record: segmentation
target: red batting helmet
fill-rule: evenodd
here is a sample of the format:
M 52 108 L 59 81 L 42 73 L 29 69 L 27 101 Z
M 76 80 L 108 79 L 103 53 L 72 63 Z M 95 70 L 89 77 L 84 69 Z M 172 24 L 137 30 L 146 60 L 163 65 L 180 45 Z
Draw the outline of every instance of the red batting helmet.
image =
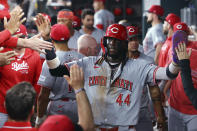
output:
M 104 54 L 105 52 L 105 48 L 106 44 L 105 46 L 106 41 L 105 41 L 107 37 L 118 39 L 123 41 L 127 41 L 127 31 L 125 26 L 118 24 L 113 24 L 109 26 L 108 27 L 107 29 L 104 37 L 104 41 L 101 41 L 101 47 L 103 51 Z
M 170 15 L 169 13 L 165 19 L 168 23 L 172 26 L 177 23 L 181 21 L 179 16 L 176 15 L 172 13 L 170 13 Z
M 111 25 L 107 28 L 106 33 L 104 37 L 110 37 L 115 38 L 121 40 L 127 40 L 127 31 L 125 27 L 125 26 L 118 24 L 113 24 Z
M 163 16 L 164 12 L 164 9 L 159 5 L 152 5 L 150 9 L 149 8 L 148 12 L 157 14 L 159 16 Z
M 186 24 L 182 22 L 178 22 L 180 23 L 176 23 L 173 27 L 173 31 L 175 32 L 179 30 L 183 31 L 187 33 L 189 36 L 190 31 L 187 25 L 188 24 Z
M 127 26 L 128 36 L 128 38 L 131 38 L 139 36 L 138 28 L 134 26 Z

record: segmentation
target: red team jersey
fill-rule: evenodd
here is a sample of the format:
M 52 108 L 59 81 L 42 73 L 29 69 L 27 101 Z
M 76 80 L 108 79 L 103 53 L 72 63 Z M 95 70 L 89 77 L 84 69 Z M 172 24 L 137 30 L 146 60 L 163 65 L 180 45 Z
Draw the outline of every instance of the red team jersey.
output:
M 25 49 L 25 52 L 21 59 L 17 57 L 17 55 L 15 60 L 11 62 L 11 64 L 0 67 L 0 112 L 5 113 L 6 113 L 4 106 L 5 95 L 7 91 L 8 90 L 13 86 L 20 82 L 25 81 L 30 82 L 34 87 L 37 93 L 39 92 L 40 88 L 37 84 L 37 82 L 39 78 L 42 66 L 41 63 L 40 57 L 38 53 L 30 49 Z M 5 48 L 4 51 L 5 52 L 12 49 Z
M 197 110 L 194 107 L 189 99 L 186 95 L 183 88 L 180 72 L 176 79 L 172 81 L 172 83 L 170 91 L 170 95 L 169 102 L 170 106 L 174 108 L 176 110 L 180 112 L 186 114 L 195 115 L 197 114 Z M 197 50 L 196 52 L 197 46 L 197 42 L 195 42 L 189 41 L 187 47 L 187 48 L 191 48 L 193 49 L 192 53 L 190 57 L 190 65 L 192 74 L 192 79 L 194 84 L 194 88 L 196 88 L 197 90 L 197 64 L 196 60 L 197 56 Z M 169 57 L 172 57 L 171 52 L 171 48 L 169 51 L 170 55 Z
M 172 45 L 172 41 L 171 43 L 172 37 L 168 37 L 164 44 L 162 46 L 161 51 L 160 49 L 159 61 L 158 65 L 161 67 L 165 67 L 166 65 L 167 58 L 168 56 L 168 52 Z
M 37 131 L 37 129 L 36 128 L 32 128 L 31 125 L 31 123 L 29 122 L 6 122 L 2 128 L 1 127 L 0 131 Z

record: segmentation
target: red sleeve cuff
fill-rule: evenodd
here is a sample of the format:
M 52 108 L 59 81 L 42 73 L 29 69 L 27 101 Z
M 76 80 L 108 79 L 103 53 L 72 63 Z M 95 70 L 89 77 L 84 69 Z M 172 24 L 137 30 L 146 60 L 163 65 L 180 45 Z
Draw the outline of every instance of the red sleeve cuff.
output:
M 11 37 L 11 38 L 7 40 L 3 43 L 0 45 L 4 47 L 15 48 L 17 47 L 17 43 L 18 39 L 17 37 Z
M 11 32 L 10 34 L 9 30 L 4 30 L 0 32 L 0 45 L 11 37 Z

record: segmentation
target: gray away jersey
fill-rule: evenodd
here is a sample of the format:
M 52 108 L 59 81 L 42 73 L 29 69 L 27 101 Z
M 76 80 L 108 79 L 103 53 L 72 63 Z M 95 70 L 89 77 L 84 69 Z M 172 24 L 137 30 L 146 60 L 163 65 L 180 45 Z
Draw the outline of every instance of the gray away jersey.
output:
M 145 85 L 145 87 L 143 89 L 141 100 L 141 108 L 147 107 L 149 103 L 149 99 L 150 101 L 149 96 L 148 92 L 149 94 L 149 89 L 148 85 Z M 140 57 L 143 57 L 141 58 L 145 60 L 148 61 L 153 64 L 154 62 L 153 58 L 146 55 L 140 55 Z
M 46 87 L 50 89 L 51 90 L 49 98 L 52 100 L 57 100 L 63 98 L 75 98 L 75 95 L 72 89 L 72 87 L 70 87 L 65 79 L 66 78 L 60 77 L 55 77 L 50 74 L 49 69 L 47 65 L 46 61 L 43 63 L 42 70 L 40 77 L 38 81 L 38 84 L 44 87 Z M 61 64 L 69 62 L 76 60 L 77 60 L 84 57 L 84 56 L 75 51 L 70 51 L 66 52 L 62 51 L 57 51 L 56 53 L 58 57 L 60 60 Z
M 160 22 L 160 24 L 158 24 L 150 28 L 149 29 L 143 41 L 143 45 L 144 53 L 149 56 L 153 58 L 155 57 L 155 48 L 158 43 L 164 43 L 165 41 L 165 37 L 163 33 L 163 26 Z
M 105 9 L 100 9 L 102 10 L 97 11 L 94 16 L 94 27 L 97 28 L 96 25 L 101 24 L 103 25 L 103 31 L 106 31 L 107 27 L 115 22 L 115 20 L 113 19 L 115 19 L 113 14 L 109 11 Z
M 104 61 L 101 65 L 95 64 L 99 57 L 87 57 L 71 63 L 67 63 L 68 68 L 75 63 L 82 67 L 84 72 L 85 78 L 85 89 L 91 105 L 96 126 L 97 125 L 122 126 L 135 125 L 137 124 L 140 107 L 142 91 L 146 83 L 153 83 L 154 81 L 155 72 L 157 67 L 149 62 L 143 59 L 144 55 L 142 53 L 142 57 L 136 60 L 128 60 L 124 67 L 122 71 L 121 70 L 122 65 L 120 65 L 114 75 L 113 79 L 111 79 L 111 69 L 108 63 Z
M 78 47 L 77 41 L 78 39 L 81 35 L 77 30 L 75 30 L 74 35 L 71 37 L 70 38 L 68 42 L 68 46 L 69 48 L 77 51 Z

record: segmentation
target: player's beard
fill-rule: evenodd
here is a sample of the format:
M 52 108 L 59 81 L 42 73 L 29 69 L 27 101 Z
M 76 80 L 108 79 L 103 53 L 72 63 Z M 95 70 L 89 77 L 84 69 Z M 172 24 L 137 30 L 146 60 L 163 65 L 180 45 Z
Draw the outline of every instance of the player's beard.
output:
M 168 35 L 168 30 L 163 30 L 164 35 Z
M 147 22 L 148 24 L 152 24 L 153 20 L 152 19 L 148 21 L 147 19 Z
M 85 27 L 90 30 L 94 30 L 94 29 L 93 25 L 86 25 Z
M 123 61 L 121 60 L 125 59 L 127 53 L 127 49 L 124 49 L 123 45 L 119 45 L 116 49 L 115 47 L 114 49 L 114 53 L 110 53 L 112 52 L 109 50 L 114 48 L 110 48 L 108 45 L 106 49 L 107 49 L 107 57 L 108 61 L 113 63 L 114 61 L 115 63 L 118 62 L 116 63 Z

